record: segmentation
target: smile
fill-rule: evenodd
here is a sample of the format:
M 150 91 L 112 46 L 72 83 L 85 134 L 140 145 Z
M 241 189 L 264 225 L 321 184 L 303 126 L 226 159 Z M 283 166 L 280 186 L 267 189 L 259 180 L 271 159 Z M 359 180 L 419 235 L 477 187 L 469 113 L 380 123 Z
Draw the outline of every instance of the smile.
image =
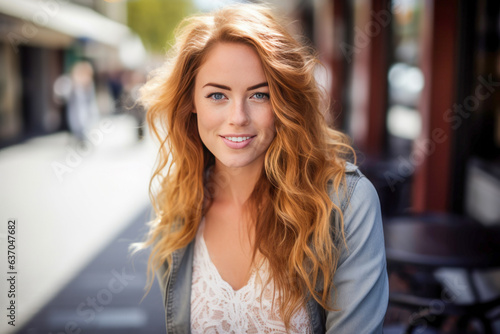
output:
M 249 139 L 252 137 L 224 137 L 224 138 L 233 142 L 241 142 Z
M 250 136 L 246 134 L 247 135 L 239 136 L 230 135 L 232 136 L 220 136 L 225 144 L 230 148 L 233 149 L 242 149 L 248 146 L 253 141 L 256 136 Z

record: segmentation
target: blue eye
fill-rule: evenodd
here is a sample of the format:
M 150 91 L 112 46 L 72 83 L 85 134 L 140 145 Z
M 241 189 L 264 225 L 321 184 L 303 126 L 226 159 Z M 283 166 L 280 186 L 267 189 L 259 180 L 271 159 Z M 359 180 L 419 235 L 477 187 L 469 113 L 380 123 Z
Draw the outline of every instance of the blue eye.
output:
M 265 93 L 258 92 L 253 95 L 253 97 L 254 97 L 259 100 L 267 99 L 269 98 L 269 94 Z
M 208 94 L 207 98 L 210 98 L 214 100 L 221 100 L 225 98 L 224 94 L 220 93 L 213 93 L 209 95 Z

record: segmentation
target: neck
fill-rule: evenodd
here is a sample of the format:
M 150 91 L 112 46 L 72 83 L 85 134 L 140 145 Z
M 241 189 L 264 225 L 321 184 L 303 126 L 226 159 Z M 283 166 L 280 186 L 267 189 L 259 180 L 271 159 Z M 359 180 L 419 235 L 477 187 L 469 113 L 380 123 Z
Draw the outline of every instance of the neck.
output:
M 255 168 L 255 166 L 249 166 L 234 168 L 227 167 L 218 162 L 216 162 L 211 182 L 213 185 L 212 189 L 214 189 L 214 201 L 242 207 L 250 196 L 261 174 L 262 168 Z

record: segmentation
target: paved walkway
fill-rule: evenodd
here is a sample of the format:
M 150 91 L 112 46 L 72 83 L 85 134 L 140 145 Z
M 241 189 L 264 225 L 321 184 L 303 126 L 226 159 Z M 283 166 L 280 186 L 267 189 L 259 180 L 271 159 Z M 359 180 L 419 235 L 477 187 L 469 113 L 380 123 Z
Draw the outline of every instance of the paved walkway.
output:
M 136 217 L 131 225 L 116 238 L 87 266 L 36 315 L 17 334 L 75 333 L 112 334 L 165 333 L 164 308 L 159 287 L 156 280 L 147 295 L 145 296 L 147 252 L 128 257 L 128 246 L 146 231 L 144 223 L 149 217 L 150 211 L 148 207 Z
M 4 292 L 7 291 L 7 249 L 6 236 L 8 219 L 13 218 L 17 219 L 16 248 L 17 291 L 16 296 L 16 328 L 22 327 L 51 300 L 108 244 L 118 236 L 149 203 L 148 186 L 155 158 L 155 149 L 149 137 L 137 143 L 135 122 L 127 116 L 114 116 L 102 120 L 90 136 L 85 146 L 77 146 L 66 131 L 38 138 L 0 150 L 0 270 L 1 274 L 0 287 L 0 309 L 5 310 L 9 299 Z M 0 333 L 12 333 L 12 327 L 7 325 L 5 311 L 1 312 Z

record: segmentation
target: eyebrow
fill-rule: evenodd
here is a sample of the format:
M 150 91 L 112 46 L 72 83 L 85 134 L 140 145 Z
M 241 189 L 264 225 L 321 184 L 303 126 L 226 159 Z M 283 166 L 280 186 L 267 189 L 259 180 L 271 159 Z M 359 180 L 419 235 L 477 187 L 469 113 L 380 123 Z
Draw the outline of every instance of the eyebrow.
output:
M 205 86 L 210 86 L 226 90 L 231 91 L 231 88 L 227 86 L 219 84 L 213 83 L 206 83 L 202 88 L 207 87 Z M 248 87 L 246 91 L 250 91 L 261 87 L 268 86 L 268 84 L 267 82 L 263 82 L 258 84 Z

